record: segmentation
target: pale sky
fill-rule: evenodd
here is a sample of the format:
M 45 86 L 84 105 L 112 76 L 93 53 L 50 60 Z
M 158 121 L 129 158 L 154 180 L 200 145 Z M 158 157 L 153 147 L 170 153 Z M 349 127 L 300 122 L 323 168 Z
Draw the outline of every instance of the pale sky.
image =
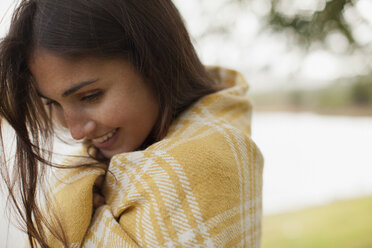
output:
M 15 1 L 13 0 L 0 0 L 0 37 L 3 37 L 8 29 L 10 24 L 10 20 L 12 11 L 15 5 Z

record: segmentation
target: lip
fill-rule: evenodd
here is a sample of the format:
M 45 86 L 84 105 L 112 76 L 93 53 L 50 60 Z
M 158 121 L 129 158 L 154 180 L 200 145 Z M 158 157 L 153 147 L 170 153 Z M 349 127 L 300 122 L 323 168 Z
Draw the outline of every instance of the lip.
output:
M 116 130 L 116 131 L 114 135 L 107 140 L 101 143 L 96 142 L 92 141 L 93 144 L 96 148 L 101 149 L 107 149 L 111 147 L 116 141 L 118 137 L 119 131 L 121 130 L 117 129 Z

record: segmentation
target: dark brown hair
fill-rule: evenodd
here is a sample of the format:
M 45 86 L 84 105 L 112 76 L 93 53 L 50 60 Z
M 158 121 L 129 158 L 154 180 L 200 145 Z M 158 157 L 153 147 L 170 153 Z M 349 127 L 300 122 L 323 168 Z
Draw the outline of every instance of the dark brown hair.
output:
M 2 173 L 14 204 L 26 226 L 28 237 L 33 248 L 35 240 L 41 247 L 48 247 L 42 226 L 47 223 L 36 202 L 37 189 L 41 180 L 45 165 L 52 165 L 42 147 L 53 135 L 53 126 L 35 89 L 28 66 L 29 59 L 35 49 L 41 48 L 58 56 L 72 59 L 93 56 L 104 58 L 123 58 L 131 62 L 146 79 L 154 91 L 160 106 L 161 112 L 147 145 L 162 139 L 166 134 L 171 122 L 184 110 L 201 97 L 215 91 L 216 88 L 197 56 L 185 27 L 178 11 L 170 0 L 23 0 L 14 12 L 9 32 L 0 43 L 0 116 L 8 122 L 15 131 L 17 141 L 13 177 L 9 178 L 9 173 Z M 63 235 L 54 234 L 66 245 Z M 10 165 L 3 157 L 2 167 Z M 20 201 L 15 196 L 15 191 L 20 193 Z

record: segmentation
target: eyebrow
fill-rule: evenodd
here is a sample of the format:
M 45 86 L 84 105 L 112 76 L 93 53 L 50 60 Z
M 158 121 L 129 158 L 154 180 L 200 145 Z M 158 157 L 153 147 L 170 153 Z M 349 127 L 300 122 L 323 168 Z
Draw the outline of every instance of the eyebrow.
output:
M 99 80 L 97 77 L 97 79 L 86 81 L 81 82 L 70 88 L 63 92 L 62 97 L 66 97 L 72 94 L 82 88 L 86 86 L 94 83 L 98 81 Z

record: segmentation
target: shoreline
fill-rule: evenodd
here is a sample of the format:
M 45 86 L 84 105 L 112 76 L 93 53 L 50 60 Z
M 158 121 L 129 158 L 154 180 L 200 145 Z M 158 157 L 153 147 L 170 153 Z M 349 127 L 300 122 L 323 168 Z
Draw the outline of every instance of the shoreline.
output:
M 267 106 L 261 105 L 253 105 L 253 112 L 278 112 L 301 113 L 312 113 L 322 115 L 337 116 L 360 117 L 372 117 L 372 106 L 360 107 L 353 106 L 340 108 L 314 108 L 301 106 L 287 105 L 265 105 Z

